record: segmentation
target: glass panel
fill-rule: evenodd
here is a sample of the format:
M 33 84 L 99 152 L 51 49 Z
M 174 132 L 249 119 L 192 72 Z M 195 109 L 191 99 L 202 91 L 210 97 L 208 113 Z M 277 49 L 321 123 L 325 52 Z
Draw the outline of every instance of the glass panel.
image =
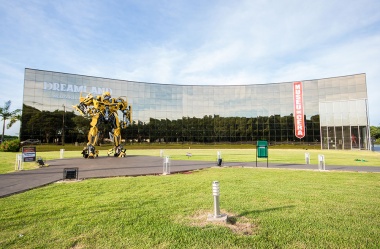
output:
M 343 125 L 342 120 L 342 115 L 338 113 L 333 116 L 334 118 L 334 125 L 337 126 L 341 126 Z
M 335 127 L 336 143 L 336 149 L 341 149 L 339 150 L 343 149 L 343 131 L 342 127 Z
M 68 106 L 78 104 L 79 92 L 94 92 L 94 95 L 100 95 L 99 89 L 106 88 L 112 89 L 112 97 L 124 96 L 128 98 L 129 104 L 133 104 L 135 125 L 130 127 L 126 133 L 130 139 L 140 140 L 150 136 L 151 141 L 160 140 L 171 142 L 185 141 L 194 142 L 234 141 L 239 142 L 254 141 L 258 139 L 267 139 L 275 142 L 282 141 L 294 141 L 292 82 L 275 84 L 240 86 L 187 86 L 155 84 L 76 75 L 38 70 L 25 69 L 25 77 L 24 102 L 39 110 L 55 110 L 61 108 L 62 104 Z M 366 89 L 365 74 L 357 76 L 349 76 L 309 81 L 304 81 L 304 95 L 306 122 L 306 137 L 301 141 L 308 142 L 322 142 L 324 148 L 351 149 L 351 126 L 361 125 L 356 131 L 358 148 L 366 148 L 367 139 L 365 134 L 367 122 Z M 51 84 L 50 89 L 44 89 L 44 82 Z M 321 140 L 321 131 L 323 135 Z
M 368 149 L 368 140 L 367 133 L 368 135 L 367 128 L 366 126 L 361 126 L 359 127 L 360 133 L 360 148 L 363 149 Z
M 367 114 L 366 101 L 364 100 L 358 100 L 357 103 L 356 108 L 356 112 L 358 116 L 358 124 L 361 125 L 367 125 Z
M 25 69 L 25 73 L 24 80 L 32 80 L 34 81 L 36 77 L 35 74 L 35 70 Z
M 334 127 L 328 127 L 328 137 L 329 149 L 336 149 L 336 142 L 335 131 Z
M 347 101 L 343 101 L 341 102 L 342 118 L 342 123 L 343 125 L 347 125 L 351 124 L 349 122 L 349 106 Z
M 344 126 L 343 129 L 343 135 L 344 145 L 343 149 L 347 149 L 350 150 L 351 148 L 351 137 L 350 126 Z
M 358 149 L 360 148 L 359 141 L 359 136 L 358 127 L 356 126 L 352 126 L 351 129 L 351 145 L 353 149 Z
M 321 136 L 323 137 L 321 137 L 322 143 L 322 149 L 328 149 L 328 144 L 329 140 L 328 137 L 327 128 L 328 127 L 324 126 L 322 127 L 321 128 L 321 132 L 322 132 Z

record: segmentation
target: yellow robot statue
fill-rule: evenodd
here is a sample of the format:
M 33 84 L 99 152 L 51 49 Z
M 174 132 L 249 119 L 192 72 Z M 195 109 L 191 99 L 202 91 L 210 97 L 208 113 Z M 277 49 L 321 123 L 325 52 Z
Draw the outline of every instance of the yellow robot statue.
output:
M 99 136 L 98 127 L 100 123 L 111 123 L 113 133 L 109 133 L 111 139 L 113 140 L 114 148 L 108 151 L 108 156 L 112 154 L 116 157 L 125 157 L 125 150 L 121 144 L 121 129 L 127 127 L 132 121 L 132 109 L 129 105 L 125 97 L 111 98 L 111 94 L 109 92 L 105 92 L 100 96 L 93 97 L 92 93 L 88 93 L 86 96 L 82 96 L 82 91 L 80 94 L 80 103 L 73 107 L 84 116 L 85 115 L 92 116 L 91 127 L 88 136 L 88 141 L 87 145 L 82 152 L 84 158 L 93 158 L 98 157 L 98 151 L 94 149 Z M 123 117 L 122 121 L 119 120 L 118 110 L 123 113 Z

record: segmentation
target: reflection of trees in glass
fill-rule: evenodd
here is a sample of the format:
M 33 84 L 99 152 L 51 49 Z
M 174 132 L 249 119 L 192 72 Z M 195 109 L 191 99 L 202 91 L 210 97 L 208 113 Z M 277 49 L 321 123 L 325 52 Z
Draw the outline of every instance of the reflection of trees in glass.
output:
M 41 111 L 31 106 L 23 105 L 23 112 L 21 120 L 21 140 L 32 138 L 39 139 L 44 142 L 56 142 L 61 141 L 62 137 L 63 123 L 63 115 L 65 115 L 65 141 L 70 142 L 82 142 L 87 140 L 87 134 L 88 130 L 84 130 L 85 122 L 86 118 L 76 115 L 72 112 L 63 112 L 63 110 L 56 110 L 52 112 L 48 111 Z M 82 133 L 86 134 L 85 137 Z
M 33 115 L 27 123 L 26 126 L 30 129 L 31 127 L 32 131 L 32 132 L 37 131 L 39 131 L 39 135 L 43 137 L 43 141 L 47 142 L 51 142 L 50 139 L 52 137 L 56 137 L 56 134 L 60 133 L 62 130 L 62 114 L 58 117 L 52 113 L 48 111 L 43 111 L 37 113 Z
M 222 117 L 219 115 L 206 115 L 202 118 L 192 117 L 184 117 L 175 120 L 150 118 L 148 122 L 143 122 L 135 119 L 127 128 L 122 130 L 122 138 L 127 141 L 140 142 L 190 142 L 199 143 L 230 142 L 250 142 L 258 140 L 267 140 L 273 142 L 292 142 L 296 141 L 311 142 L 315 142 L 320 141 L 320 131 L 319 114 L 306 119 L 306 137 L 300 140 L 294 136 L 294 123 L 293 114 L 285 116 L 275 115 L 268 116 L 248 117 Z M 38 110 L 29 106 L 24 105 L 22 121 L 22 139 L 33 138 L 38 138 L 46 141 L 53 142 L 54 138 L 61 138 L 63 111 L 57 111 L 51 112 Z M 81 116 L 77 116 L 71 112 L 65 113 L 65 140 L 68 142 L 86 142 L 88 133 L 90 120 Z M 100 142 L 102 137 L 108 137 L 108 127 L 100 127 Z
M 38 112 L 32 115 L 30 119 L 26 124 L 26 132 L 30 131 L 35 134 L 38 134 L 38 137 L 43 138 L 42 140 L 46 142 L 55 142 L 59 141 L 62 137 L 63 125 L 63 115 L 65 115 L 65 130 L 68 131 L 66 136 L 69 138 L 71 133 L 74 129 L 74 123 L 71 119 L 76 115 L 72 112 L 68 112 L 64 113 L 63 111 L 56 110 L 52 112 L 44 111 Z
M 89 129 L 90 131 L 90 124 L 91 120 L 89 117 L 77 116 L 77 115 L 72 118 L 74 125 L 74 126 L 73 130 L 68 131 L 76 135 L 76 139 L 78 142 L 82 142 L 87 140 Z
M 261 139 L 276 142 L 293 142 L 297 141 L 310 142 L 316 142 L 320 140 L 319 115 L 312 116 L 309 120 L 306 120 L 306 128 L 307 136 L 299 141 L 294 135 L 294 123 L 293 114 L 286 116 L 275 115 L 269 116 L 261 116 L 252 118 L 244 117 L 224 117 L 207 115 L 202 118 L 190 117 L 185 117 L 175 120 L 150 118 L 149 123 L 136 122 L 135 120 L 132 125 L 126 129 L 124 137 L 138 141 L 163 142 L 191 142 L 202 143 L 225 142 L 251 142 Z
M 38 131 L 34 129 L 34 124 L 31 124 L 31 127 L 28 127 L 27 124 L 29 120 L 30 120 L 32 116 L 40 112 L 39 110 L 35 108 L 24 104 L 23 107 L 21 120 L 20 139 L 23 140 L 30 138 L 40 138 L 39 135 L 40 135 Z

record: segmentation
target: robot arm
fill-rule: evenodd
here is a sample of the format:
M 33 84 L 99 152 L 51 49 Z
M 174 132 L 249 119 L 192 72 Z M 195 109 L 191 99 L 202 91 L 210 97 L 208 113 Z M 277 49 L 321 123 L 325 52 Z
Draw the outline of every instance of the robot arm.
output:
M 83 117 L 86 113 L 87 115 L 87 107 L 84 103 L 80 103 L 77 105 L 72 107 L 75 108 Z
M 122 97 L 118 97 L 115 102 L 118 104 L 118 108 L 123 114 L 123 119 L 120 123 L 122 128 L 126 128 L 128 125 L 132 123 L 132 108 L 128 103 L 126 99 L 126 96 L 124 100 Z
M 130 106 L 128 106 L 128 108 L 124 110 L 123 111 L 123 126 L 124 128 L 128 126 L 128 125 L 132 123 L 132 107 Z
M 88 114 L 89 113 L 89 109 L 88 106 L 92 106 L 94 103 L 94 99 L 91 93 L 88 93 L 84 98 L 82 95 L 82 91 L 80 94 L 80 103 L 77 105 L 72 107 L 75 109 L 82 115 Z

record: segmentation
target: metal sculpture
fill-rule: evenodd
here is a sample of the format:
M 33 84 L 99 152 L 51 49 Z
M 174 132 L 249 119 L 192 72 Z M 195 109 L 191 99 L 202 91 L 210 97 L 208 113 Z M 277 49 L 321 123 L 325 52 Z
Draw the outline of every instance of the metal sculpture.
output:
M 92 119 L 90 123 L 91 127 L 88 134 L 88 140 L 87 147 L 84 148 L 82 152 L 84 158 L 93 158 L 98 157 L 99 151 L 94 149 L 98 141 L 99 133 L 98 126 L 102 123 L 110 123 L 112 126 L 112 133 L 109 132 L 110 137 L 114 144 L 114 147 L 108 151 L 108 156 L 112 154 L 116 157 L 126 157 L 125 150 L 121 143 L 121 129 L 126 128 L 132 121 L 132 108 L 128 104 L 126 97 L 122 96 L 117 98 L 112 98 L 110 92 L 105 92 L 100 96 L 93 97 L 92 93 L 88 93 L 86 96 L 82 96 L 82 91 L 80 94 L 80 103 L 74 107 L 83 116 L 90 116 Z M 118 111 L 122 112 L 122 120 L 120 121 Z

